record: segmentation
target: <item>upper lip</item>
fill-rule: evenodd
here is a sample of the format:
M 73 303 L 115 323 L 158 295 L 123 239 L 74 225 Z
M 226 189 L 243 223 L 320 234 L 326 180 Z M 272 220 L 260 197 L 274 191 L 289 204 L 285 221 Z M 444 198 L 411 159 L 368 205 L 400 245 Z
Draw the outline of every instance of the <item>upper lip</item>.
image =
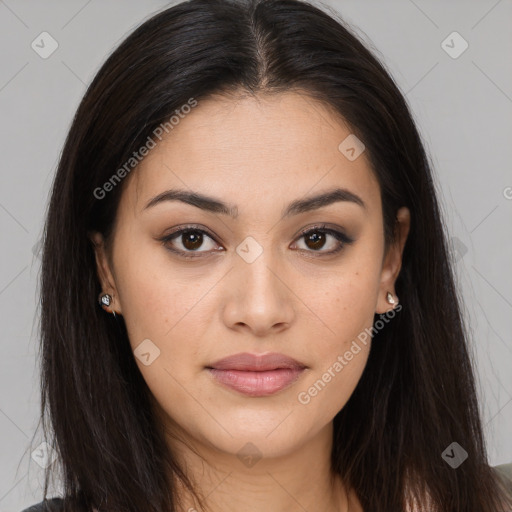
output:
M 300 369 L 306 368 L 306 366 L 292 358 L 280 353 L 254 354 L 248 353 L 238 353 L 219 360 L 206 367 L 222 370 L 262 371 L 267 371 L 281 368 Z

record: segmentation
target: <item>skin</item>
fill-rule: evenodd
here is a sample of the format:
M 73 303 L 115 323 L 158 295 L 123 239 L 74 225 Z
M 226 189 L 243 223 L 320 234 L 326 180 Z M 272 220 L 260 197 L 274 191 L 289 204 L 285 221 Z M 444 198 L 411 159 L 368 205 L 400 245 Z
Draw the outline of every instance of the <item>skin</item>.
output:
M 382 210 L 379 187 L 364 152 L 351 162 L 337 148 L 351 132 L 339 117 L 304 94 L 288 92 L 273 96 L 214 97 L 200 102 L 148 155 L 126 179 L 118 211 L 112 246 L 108 250 L 100 233 L 92 235 L 103 292 L 113 295 L 112 310 L 124 317 L 133 350 L 146 338 L 161 352 L 147 367 L 136 357 L 137 364 L 154 397 L 155 411 L 167 436 L 169 448 L 187 468 L 212 511 L 326 511 L 362 511 L 357 498 L 330 469 L 334 416 L 348 401 L 366 365 L 371 340 L 323 387 L 306 405 L 298 400 L 298 393 L 307 391 L 348 350 L 359 334 L 372 327 L 375 313 L 387 313 L 394 308 L 385 300 L 388 291 L 395 295 L 394 284 L 401 267 L 402 254 L 411 219 L 406 207 L 397 211 L 399 237 L 385 255 Z M 264 353 L 281 352 L 308 366 L 292 386 L 268 397 L 248 397 L 218 384 L 204 367 L 219 359 L 240 352 Z M 238 207 L 237 219 L 177 201 L 165 201 L 144 210 L 149 200 L 171 187 L 196 191 Z M 280 214 L 289 203 L 336 187 L 343 187 L 362 198 L 367 208 L 344 201 L 282 219 Z M 203 245 L 192 246 L 185 235 L 167 243 L 172 248 L 201 254 L 196 259 L 185 259 L 169 251 L 158 238 L 188 224 L 198 224 L 215 236 L 203 235 Z M 335 255 L 321 256 L 340 245 L 328 234 L 323 245 L 307 244 L 300 231 L 323 222 L 355 239 Z M 255 239 L 264 252 L 249 264 L 235 250 L 248 235 Z M 250 442 L 263 457 L 249 468 L 236 454 Z M 185 510 L 195 511 L 197 505 L 184 490 Z

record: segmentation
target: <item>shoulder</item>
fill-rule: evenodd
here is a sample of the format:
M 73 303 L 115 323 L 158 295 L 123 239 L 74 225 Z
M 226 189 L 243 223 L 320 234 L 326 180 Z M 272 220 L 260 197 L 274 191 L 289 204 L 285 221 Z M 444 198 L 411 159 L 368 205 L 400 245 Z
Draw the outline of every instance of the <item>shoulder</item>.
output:
M 56 498 L 51 498 L 33 505 L 28 508 L 22 510 L 21 512 L 64 512 L 65 508 L 65 503 L 64 499 L 59 497 L 54 497 Z M 98 512 L 97 508 L 93 508 L 92 512 Z M 70 506 L 68 503 L 66 510 L 70 510 Z M 74 506 L 71 506 L 71 510 L 73 510 Z
M 512 493 L 512 461 L 511 463 L 494 466 L 493 469 L 500 478 L 504 484 L 508 491 Z
M 53 498 L 33 505 L 25 509 L 21 512 L 55 512 L 62 511 L 64 502 L 62 498 Z

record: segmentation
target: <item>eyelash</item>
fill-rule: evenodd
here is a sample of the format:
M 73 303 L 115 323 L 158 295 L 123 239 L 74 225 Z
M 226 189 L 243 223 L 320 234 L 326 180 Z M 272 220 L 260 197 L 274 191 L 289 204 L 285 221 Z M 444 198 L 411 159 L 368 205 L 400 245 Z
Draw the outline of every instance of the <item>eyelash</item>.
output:
M 182 251 L 171 248 L 168 244 L 173 240 L 178 238 L 183 234 L 191 232 L 205 234 L 210 238 L 215 241 L 214 236 L 204 229 L 191 225 L 186 227 L 178 229 L 167 235 L 158 239 L 166 249 L 186 259 L 192 259 L 202 257 L 200 253 L 206 253 L 209 251 Z M 340 252 L 348 245 L 352 244 L 354 240 L 346 235 L 342 232 L 331 228 L 327 228 L 325 224 L 320 224 L 308 228 L 300 233 L 297 239 L 298 240 L 313 232 L 318 232 L 331 235 L 342 244 L 339 247 L 333 250 L 326 252 L 302 249 L 299 251 L 317 253 L 321 256 L 330 256 Z

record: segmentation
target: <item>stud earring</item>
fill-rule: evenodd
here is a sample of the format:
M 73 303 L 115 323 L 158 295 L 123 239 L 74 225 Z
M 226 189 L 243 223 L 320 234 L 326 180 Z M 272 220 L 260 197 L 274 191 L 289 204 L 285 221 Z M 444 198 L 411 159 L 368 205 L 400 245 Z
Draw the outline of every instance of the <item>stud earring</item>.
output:
M 102 306 L 104 308 L 110 306 L 110 305 L 112 301 L 112 296 L 108 294 L 104 293 L 106 294 L 100 294 L 98 301 L 99 301 L 100 306 Z
M 387 292 L 387 294 L 386 299 L 388 303 L 394 306 L 398 302 L 390 292 Z
M 107 309 L 111 304 L 113 300 L 112 296 L 106 293 L 104 294 L 100 294 L 98 301 L 100 305 L 105 311 L 109 312 Z M 117 316 L 115 311 L 113 309 L 111 312 L 115 319 L 117 320 Z

